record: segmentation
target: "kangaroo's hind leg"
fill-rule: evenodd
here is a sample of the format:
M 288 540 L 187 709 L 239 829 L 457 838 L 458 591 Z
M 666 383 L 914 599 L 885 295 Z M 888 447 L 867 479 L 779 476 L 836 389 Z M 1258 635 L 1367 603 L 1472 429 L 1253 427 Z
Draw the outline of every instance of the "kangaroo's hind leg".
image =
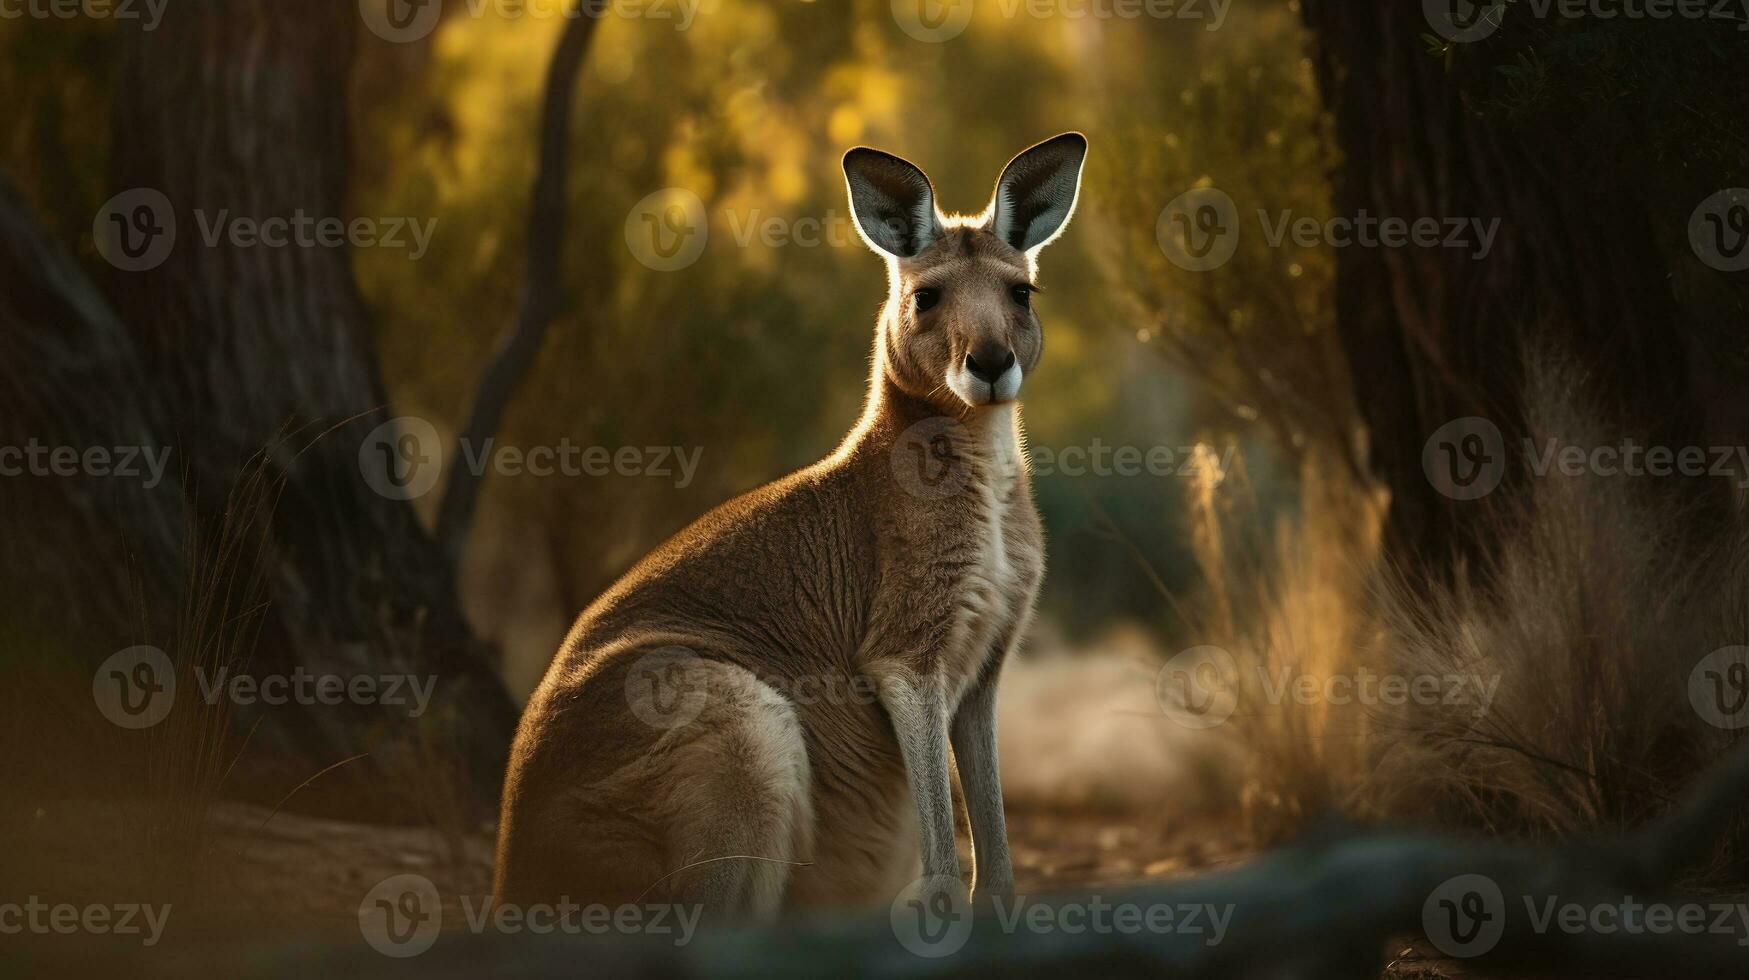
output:
M 527 765 L 519 781 L 524 813 L 500 854 L 501 897 L 512 901 L 529 892 L 549 901 L 561 896 L 584 903 L 673 905 L 702 910 L 709 921 L 770 919 L 782 907 L 791 868 L 811 861 L 813 822 L 807 751 L 795 708 L 753 674 L 734 664 L 687 655 L 665 663 L 661 656 L 626 649 L 590 680 L 538 744 L 586 747 L 572 766 L 555 759 Z
M 701 905 L 712 918 L 770 920 L 781 908 L 792 868 L 810 861 L 814 834 L 808 758 L 797 710 L 773 689 L 740 666 L 705 661 L 703 685 L 709 695 L 697 718 L 687 726 L 697 732 L 676 731 L 662 761 L 661 809 L 668 817 L 666 864 L 658 889 L 668 903 Z

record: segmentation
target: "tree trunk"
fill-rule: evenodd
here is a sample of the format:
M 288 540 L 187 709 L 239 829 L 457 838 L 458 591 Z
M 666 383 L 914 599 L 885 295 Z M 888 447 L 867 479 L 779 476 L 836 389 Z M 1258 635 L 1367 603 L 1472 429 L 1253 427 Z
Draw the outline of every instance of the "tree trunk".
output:
M 199 519 L 219 523 L 230 494 L 258 458 L 281 486 L 267 539 L 266 583 L 270 600 L 250 672 L 434 676 L 437 703 L 416 725 L 454 723 L 474 779 L 495 792 L 515 711 L 458 608 L 452 568 L 407 501 L 375 491 L 367 464 L 395 465 L 372 452 L 400 441 L 365 445 L 391 414 L 376 364 L 370 322 L 356 290 L 348 247 L 323 244 L 239 247 L 217 222 L 347 219 L 349 80 L 358 10 L 343 0 L 288 4 L 233 0 L 198 0 L 168 8 L 160 29 L 127 37 L 111 147 L 114 189 L 155 188 L 171 202 L 176 224 L 175 248 L 158 268 L 115 274 L 111 296 L 133 329 Z M 378 730 L 398 713 L 378 705 L 274 711 L 250 747 L 282 750 L 317 768 L 366 750 L 359 733 Z
M 1497 238 L 1486 256 L 1451 248 L 1345 248 L 1337 260 L 1336 319 L 1370 437 L 1371 466 L 1392 492 L 1386 547 L 1395 560 L 1424 571 L 1450 567 L 1453 556 L 1485 557 L 1479 520 L 1521 483 L 1522 369 L 1526 355 L 1545 350 L 1576 358 L 1593 379 L 1598 397 L 1638 430 L 1635 436 L 1674 446 L 1705 445 L 1720 432 L 1714 405 L 1699 403 L 1696 392 L 1729 390 L 1707 374 L 1718 369 L 1671 289 L 1670 210 L 1658 189 L 1669 185 L 1628 158 L 1602 158 L 1577 121 L 1571 129 L 1520 123 L 1477 111 L 1466 96 L 1494 82 L 1498 65 L 1525 46 L 1506 36 L 1460 46 L 1450 61 L 1430 54 L 1420 35 L 1432 32 L 1421 4 L 1387 0 L 1306 0 L 1306 18 L 1315 35 L 1320 80 L 1344 157 L 1335 178 L 1335 211 L 1342 215 L 1500 219 Z M 1439 492 L 1423 472 L 1423 448 L 1440 425 L 1470 415 L 1496 422 L 1507 446 L 1506 493 L 1481 501 L 1454 500 Z M 1689 481 L 1683 492 L 1707 498 L 1700 510 L 1725 506 L 1727 481 Z

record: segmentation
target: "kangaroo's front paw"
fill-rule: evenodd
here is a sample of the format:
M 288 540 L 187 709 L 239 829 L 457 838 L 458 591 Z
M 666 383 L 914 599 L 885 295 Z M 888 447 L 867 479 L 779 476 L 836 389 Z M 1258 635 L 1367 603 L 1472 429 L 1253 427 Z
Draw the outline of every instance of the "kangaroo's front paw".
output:
M 1011 905 L 1015 895 L 1013 880 L 1009 879 L 990 883 L 978 882 L 972 894 L 972 908 L 977 915 L 984 916 L 998 910 L 998 905 Z

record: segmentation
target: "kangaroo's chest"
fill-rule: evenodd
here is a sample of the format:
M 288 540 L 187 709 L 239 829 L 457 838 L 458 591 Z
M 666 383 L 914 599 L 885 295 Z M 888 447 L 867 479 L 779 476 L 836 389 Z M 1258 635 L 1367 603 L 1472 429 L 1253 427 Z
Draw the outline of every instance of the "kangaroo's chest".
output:
M 992 482 L 972 488 L 959 546 L 943 557 L 942 581 L 947 583 L 954 612 L 951 639 L 940 652 L 942 669 L 956 701 L 994 658 L 1003 657 L 1027 626 L 1043 571 L 1042 531 L 1024 473 L 1017 473 L 1009 483 Z

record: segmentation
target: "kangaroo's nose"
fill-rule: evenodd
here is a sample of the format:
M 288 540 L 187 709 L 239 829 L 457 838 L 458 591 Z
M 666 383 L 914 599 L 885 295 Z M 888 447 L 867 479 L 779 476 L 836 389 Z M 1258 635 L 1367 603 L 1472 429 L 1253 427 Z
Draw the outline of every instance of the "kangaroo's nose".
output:
M 993 385 L 999 377 L 1015 363 L 1015 356 L 1012 351 L 995 345 L 979 346 L 965 357 L 965 368 L 972 375 L 981 381 Z

